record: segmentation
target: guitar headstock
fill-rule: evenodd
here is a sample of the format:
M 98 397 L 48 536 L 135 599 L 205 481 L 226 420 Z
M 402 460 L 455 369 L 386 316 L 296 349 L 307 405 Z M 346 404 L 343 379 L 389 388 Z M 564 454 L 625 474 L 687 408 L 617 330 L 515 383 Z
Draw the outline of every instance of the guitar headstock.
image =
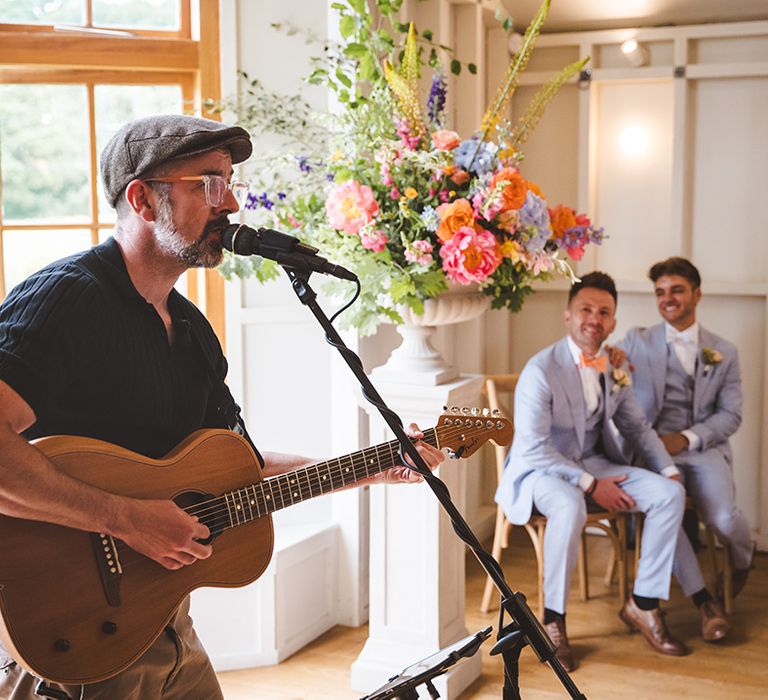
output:
M 435 429 L 440 447 L 448 448 L 452 453 L 452 457 L 463 458 L 474 454 L 481 445 L 490 440 L 499 445 L 506 445 L 510 443 L 513 435 L 513 427 L 510 421 L 502 416 L 498 410 L 491 411 L 486 408 L 451 407 L 441 416 Z

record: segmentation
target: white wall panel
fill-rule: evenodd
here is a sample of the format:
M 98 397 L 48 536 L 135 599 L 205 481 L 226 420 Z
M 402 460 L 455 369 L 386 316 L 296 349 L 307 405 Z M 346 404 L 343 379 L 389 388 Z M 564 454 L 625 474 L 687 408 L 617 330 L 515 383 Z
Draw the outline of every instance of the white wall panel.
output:
M 610 237 L 598 251 L 598 267 L 623 278 L 642 278 L 652 262 L 679 252 L 676 236 L 670 231 L 671 205 L 673 86 L 671 81 L 631 83 L 607 83 L 598 85 L 596 210 L 590 213 L 592 219 L 604 227 Z M 647 139 L 646 147 L 638 153 L 628 154 L 621 150 L 620 140 L 628 129 L 638 129 Z
M 694 91 L 696 129 L 695 134 L 693 192 L 693 256 L 705 279 L 735 282 L 768 282 L 768 244 L 763 203 L 768 189 L 768 139 L 764 136 L 768 106 L 768 77 L 722 80 L 702 80 L 697 82 Z

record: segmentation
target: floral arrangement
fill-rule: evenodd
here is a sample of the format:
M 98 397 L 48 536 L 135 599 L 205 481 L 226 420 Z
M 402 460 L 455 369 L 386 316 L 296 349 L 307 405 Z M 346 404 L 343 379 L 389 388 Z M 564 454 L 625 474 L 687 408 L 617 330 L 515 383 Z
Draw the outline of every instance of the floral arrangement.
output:
M 334 3 L 340 17 L 341 45 L 328 44 L 308 80 L 333 89 L 341 108 L 336 114 L 317 114 L 299 98 L 275 98 L 254 81 L 237 105 L 238 121 L 254 133 L 272 132 L 280 141 L 277 150 L 255 164 L 257 191 L 250 193 L 246 207 L 259 225 L 278 227 L 319 248 L 324 256 L 353 270 L 363 282 L 360 300 L 341 318 L 364 334 L 372 333 L 384 317 L 400 323 L 398 304 L 422 313 L 424 301 L 446 290 L 449 283 L 479 286 L 496 307 L 519 311 L 534 282 L 564 275 L 575 279 L 568 260 L 580 260 L 588 244 L 602 242 L 604 231 L 568 205 L 548 203 L 540 187 L 526 178 L 520 168 L 521 146 L 560 86 L 583 69 L 586 60 L 569 65 L 541 88 L 518 123 L 512 126 L 503 118 L 547 13 L 550 0 L 545 0 L 531 23 L 478 132 L 466 139 L 445 127 L 446 78 L 439 53 L 446 48 L 433 43 L 431 32 L 395 21 L 402 0 L 377 0 L 377 25 L 363 0 Z M 227 257 L 223 274 L 255 274 L 262 280 L 278 274 L 270 262 Z M 426 65 L 432 70 L 431 88 L 423 111 L 419 91 L 420 72 Z M 348 285 L 331 280 L 330 292 L 349 295 Z M 460 72 L 462 65 L 454 59 L 449 62 L 452 73 Z M 395 38 L 405 36 L 404 45 Z
M 614 383 L 611 389 L 611 393 L 616 393 L 627 386 L 631 386 L 632 382 L 630 374 L 624 369 L 620 367 L 615 367 L 612 371 L 612 378 Z
M 723 361 L 723 357 L 721 353 L 715 349 L 707 347 L 701 349 L 701 357 L 704 364 L 704 368 L 703 372 L 705 377 L 710 372 L 713 366 L 719 364 Z

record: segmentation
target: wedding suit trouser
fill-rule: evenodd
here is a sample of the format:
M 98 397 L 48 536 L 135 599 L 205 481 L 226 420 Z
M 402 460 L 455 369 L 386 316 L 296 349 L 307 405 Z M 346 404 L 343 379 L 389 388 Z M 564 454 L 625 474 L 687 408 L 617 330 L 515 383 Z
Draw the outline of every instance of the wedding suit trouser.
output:
M 680 470 L 688 494 L 694 502 L 703 522 L 714 529 L 720 540 L 730 545 L 732 565 L 736 568 L 746 568 L 750 565 L 752 553 L 751 530 L 748 522 L 735 503 L 735 487 L 731 467 L 718 450 L 710 449 L 703 452 L 683 452 L 675 457 L 675 462 Z M 687 597 L 705 587 L 700 567 L 687 537 L 682 536 L 674 566 L 674 574 Z
M 597 478 L 627 476 L 620 486 L 635 502 L 634 510 L 645 514 L 641 555 L 634 590 L 635 595 L 654 598 L 668 599 L 672 572 L 685 504 L 685 493 L 681 484 L 646 469 L 616 465 L 599 456 L 593 456 L 584 460 L 583 467 Z M 586 503 L 583 491 L 558 477 L 537 473 L 533 491 L 533 501 L 537 510 L 547 518 L 544 539 L 544 607 L 564 614 L 573 568 L 577 560 L 580 537 L 586 520 Z

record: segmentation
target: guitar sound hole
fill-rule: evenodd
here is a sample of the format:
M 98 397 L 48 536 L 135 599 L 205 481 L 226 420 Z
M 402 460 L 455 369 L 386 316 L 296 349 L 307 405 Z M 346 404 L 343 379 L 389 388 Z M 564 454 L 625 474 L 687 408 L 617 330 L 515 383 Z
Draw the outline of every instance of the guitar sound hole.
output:
M 188 491 L 177 495 L 173 500 L 176 504 L 183 509 L 188 510 L 192 507 L 205 501 L 215 498 L 213 494 L 193 491 Z M 208 545 L 212 543 L 220 532 L 220 527 L 221 523 L 217 522 L 216 509 L 208 509 L 209 513 L 204 510 L 197 516 L 200 522 L 207 526 L 211 533 L 209 537 L 203 540 L 197 540 L 203 544 Z M 220 521 L 221 517 L 219 513 L 218 520 Z M 193 509 L 192 514 L 196 514 Z

